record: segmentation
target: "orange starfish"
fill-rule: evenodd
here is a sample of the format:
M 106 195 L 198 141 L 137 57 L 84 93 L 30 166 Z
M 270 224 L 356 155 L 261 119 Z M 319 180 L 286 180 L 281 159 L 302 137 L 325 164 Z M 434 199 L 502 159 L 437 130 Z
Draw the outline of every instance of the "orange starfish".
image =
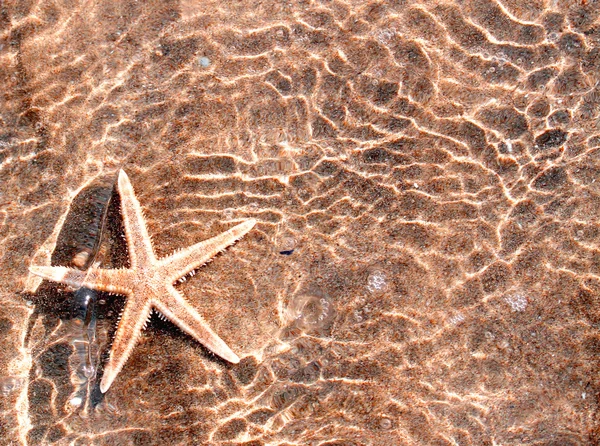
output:
M 239 358 L 208 325 L 199 314 L 174 287 L 173 283 L 207 262 L 218 253 L 234 243 L 251 230 L 257 221 L 252 218 L 219 235 L 176 252 L 168 257 L 157 259 L 154 253 L 141 208 L 128 177 L 124 171 L 119 170 L 118 189 L 121 199 L 121 209 L 130 260 L 130 269 L 103 269 L 92 267 L 86 272 L 67 267 L 31 266 L 30 271 L 42 278 L 76 287 L 84 287 L 124 295 L 128 298 L 123 311 L 100 385 L 101 393 L 107 391 L 129 357 L 153 309 L 170 320 L 214 353 L 232 363 L 239 363 Z

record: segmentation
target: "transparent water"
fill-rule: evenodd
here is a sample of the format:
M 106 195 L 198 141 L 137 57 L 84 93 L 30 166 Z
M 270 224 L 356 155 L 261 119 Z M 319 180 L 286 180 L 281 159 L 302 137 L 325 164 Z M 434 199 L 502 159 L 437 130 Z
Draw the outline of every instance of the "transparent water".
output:
M 2 5 L 0 44 L 0 367 L 0 444 L 28 444 L 445 445 L 597 444 L 598 440 L 599 200 L 600 10 L 595 2 L 440 1 L 186 2 L 13 2 Z M 156 253 L 163 256 L 221 232 L 250 217 L 259 222 L 247 236 L 176 286 L 242 359 L 236 366 L 219 359 L 171 323 L 154 315 L 122 370 L 106 395 L 98 387 L 125 298 L 87 289 L 74 289 L 37 279 L 27 272 L 30 265 L 125 267 L 129 261 L 114 183 L 119 169 L 127 171 L 143 209 Z

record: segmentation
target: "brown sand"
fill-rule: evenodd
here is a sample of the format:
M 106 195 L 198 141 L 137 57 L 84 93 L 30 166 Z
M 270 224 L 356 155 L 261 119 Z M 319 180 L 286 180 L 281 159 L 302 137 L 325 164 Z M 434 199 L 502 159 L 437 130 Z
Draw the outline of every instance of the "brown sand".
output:
M 0 445 L 328 445 L 598 445 L 600 287 L 600 4 L 596 1 L 507 0 L 423 1 L 101 1 L 96 2 L 7 0 L 0 9 Z M 36 281 L 27 274 L 29 264 L 124 266 L 127 256 L 113 183 L 120 167 L 128 172 L 146 214 L 156 251 L 160 256 L 218 233 L 251 216 L 260 222 L 250 234 L 179 287 L 243 361 L 237 366 L 219 360 L 167 322 L 154 317 L 133 354 L 106 396 L 97 388 L 123 298 Z

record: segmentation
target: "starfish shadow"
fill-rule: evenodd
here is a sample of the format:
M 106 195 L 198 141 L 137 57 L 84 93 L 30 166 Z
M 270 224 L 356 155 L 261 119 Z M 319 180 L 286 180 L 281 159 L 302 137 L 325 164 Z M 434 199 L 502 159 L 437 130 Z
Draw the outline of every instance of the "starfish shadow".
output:
M 69 386 L 61 386 L 66 393 L 63 397 L 78 393 L 84 402 L 89 391 L 91 404 L 98 384 L 93 373 L 101 364 L 99 350 L 109 352 L 109 345 L 100 346 L 97 337 L 98 325 L 112 320 L 111 314 L 118 314 L 123 303 L 104 292 L 83 288 L 73 289 L 67 286 L 43 280 L 35 293 L 23 293 L 21 297 L 35 308 L 26 327 L 25 345 L 37 344 L 33 351 L 34 361 L 53 361 L 47 353 L 60 344 L 68 348 L 72 355 L 80 356 L 67 358 L 68 366 L 61 370 L 51 371 L 52 364 L 39 364 L 42 370 L 63 382 L 71 381 L 69 374 L 84 374 L 87 382 L 95 384 L 86 391 Z M 73 265 L 82 270 L 86 269 L 101 256 L 106 263 L 126 266 L 127 250 L 125 243 L 122 239 L 123 229 L 119 217 L 119 197 L 115 190 L 112 177 L 105 177 L 83 189 L 74 199 L 57 239 L 56 245 L 51 257 L 51 264 Z M 33 333 L 39 322 L 43 325 L 44 338 L 40 342 L 39 333 Z M 79 365 L 82 370 L 71 370 Z M 30 380 L 36 380 L 36 376 L 32 374 Z M 111 246 L 106 246 L 107 240 Z

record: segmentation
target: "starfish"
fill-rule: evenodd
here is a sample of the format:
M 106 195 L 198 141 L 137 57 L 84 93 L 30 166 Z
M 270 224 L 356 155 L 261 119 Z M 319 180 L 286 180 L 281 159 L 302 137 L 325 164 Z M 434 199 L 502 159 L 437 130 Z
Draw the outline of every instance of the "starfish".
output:
M 130 355 L 153 310 L 171 321 L 215 354 L 234 364 L 239 362 L 239 358 L 211 328 L 173 285 L 177 281 L 203 264 L 248 233 L 256 223 L 255 219 L 250 219 L 214 237 L 178 251 L 168 257 L 156 259 L 146 226 L 142 210 L 126 173 L 121 169 L 118 178 L 118 190 L 121 200 L 121 210 L 130 262 L 130 268 L 114 269 L 102 269 L 94 266 L 85 271 L 59 266 L 30 266 L 30 272 L 45 279 L 75 287 L 84 287 L 127 296 L 127 300 L 120 319 L 108 361 L 105 367 L 100 386 L 102 394 L 108 390 Z

